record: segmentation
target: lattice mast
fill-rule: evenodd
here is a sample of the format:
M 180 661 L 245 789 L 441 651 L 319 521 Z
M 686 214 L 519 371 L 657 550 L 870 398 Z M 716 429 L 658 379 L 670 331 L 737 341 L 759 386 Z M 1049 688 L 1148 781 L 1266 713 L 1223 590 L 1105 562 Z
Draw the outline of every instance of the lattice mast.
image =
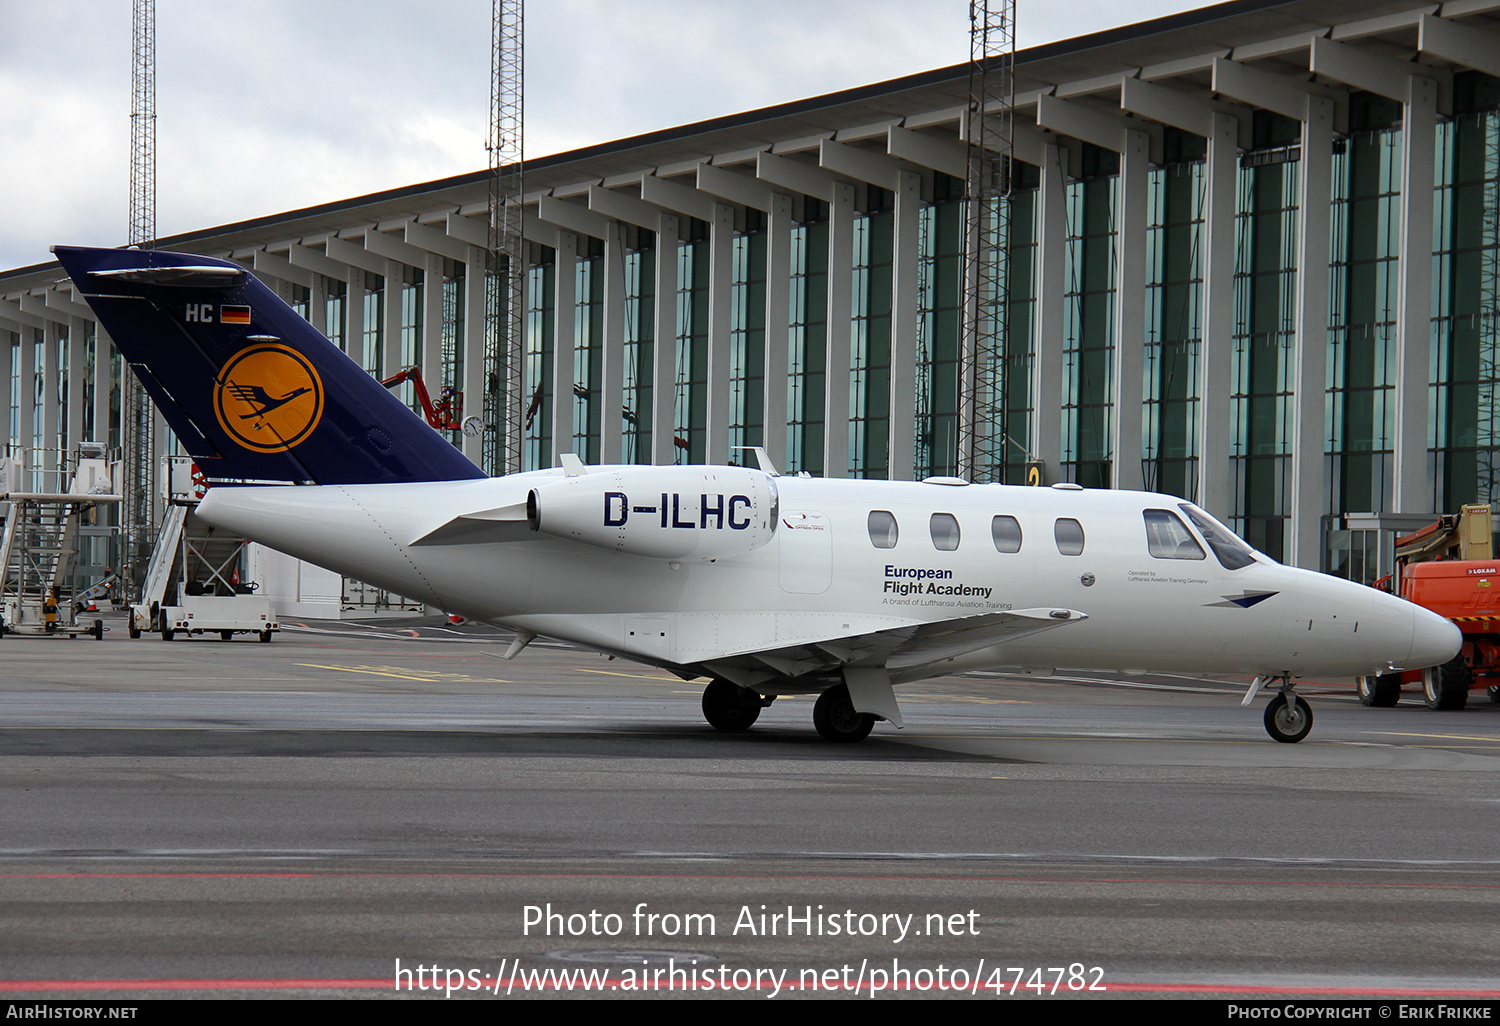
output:
M 155 0 L 133 0 L 130 207 L 129 245 L 151 249 L 156 235 L 155 141 L 156 137 L 155 67 Z M 127 365 L 124 376 L 127 393 L 122 438 L 124 480 L 122 484 L 121 537 L 121 568 L 128 594 L 139 581 L 154 541 L 151 504 L 154 410 L 145 391 Z
M 492 47 L 491 114 L 487 146 L 489 157 L 489 266 L 487 275 L 483 468 L 489 474 L 513 473 L 521 469 L 522 441 L 520 396 L 522 391 L 525 259 L 522 211 L 524 154 L 524 0 L 492 0 Z
M 969 94 L 965 132 L 968 148 L 965 214 L 965 251 L 963 325 L 960 346 L 958 460 L 960 476 L 977 483 L 999 480 L 1005 464 L 1006 427 L 1004 413 L 1006 244 L 1014 98 L 1015 0 L 971 0 Z

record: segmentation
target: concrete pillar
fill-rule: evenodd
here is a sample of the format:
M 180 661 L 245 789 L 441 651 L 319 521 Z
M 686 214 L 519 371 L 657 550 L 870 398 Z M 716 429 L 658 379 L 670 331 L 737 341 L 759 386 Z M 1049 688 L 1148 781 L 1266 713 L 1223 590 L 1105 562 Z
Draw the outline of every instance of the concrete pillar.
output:
M 573 440 L 575 367 L 574 362 L 578 236 L 571 232 L 559 231 L 554 281 L 553 397 L 552 451 L 550 465 L 558 466 L 560 454 L 573 452 L 575 448 Z
M 348 270 L 348 281 L 345 303 L 345 333 L 344 344 L 345 352 L 363 367 L 364 310 L 366 291 L 364 281 L 364 273 L 361 269 L 351 266 Z
M 465 297 L 464 330 L 461 342 L 463 349 L 463 400 L 460 420 L 473 416 L 483 417 L 486 380 L 485 356 L 486 352 L 486 251 L 478 246 L 468 246 L 465 268 Z M 465 456 L 478 465 L 483 463 L 484 433 L 462 436 L 462 450 Z M 506 431 L 506 424 L 495 424 L 485 430 Z M 513 397 L 515 401 L 521 402 L 520 397 Z
M 599 384 L 600 421 L 600 447 L 598 461 L 603 464 L 619 464 L 623 457 L 623 426 L 625 341 L 624 337 L 625 275 L 624 225 L 610 220 L 603 243 L 604 307 L 601 365 L 601 380 Z
M 1293 464 L 1288 498 L 1289 530 L 1284 555 L 1289 564 L 1316 570 L 1321 562 L 1320 515 L 1327 509 L 1329 483 L 1325 468 L 1326 361 L 1329 308 L 1329 267 L 1332 178 L 1333 103 L 1325 98 L 1308 96 L 1306 119 L 1302 122 L 1297 257 L 1297 348 L 1293 372 L 1291 460 Z
M 1201 331 L 1198 366 L 1197 459 L 1197 503 L 1213 515 L 1227 520 L 1230 515 L 1230 421 L 1225 412 L 1229 394 L 1233 359 L 1234 279 L 1238 122 L 1231 116 L 1214 114 L 1211 134 L 1207 140 L 1205 199 L 1199 249 L 1202 256 Z
M 404 265 L 397 261 L 388 259 L 386 265 L 383 299 L 383 325 L 381 345 L 381 362 L 378 376 L 382 378 L 390 377 L 403 369 L 401 346 L 402 304 L 402 295 L 404 284 Z
M 1044 162 L 1040 169 L 1038 208 L 1035 336 L 1033 354 L 1033 435 L 1029 448 L 1034 458 L 1044 462 L 1044 484 L 1060 480 L 1064 329 L 1064 313 L 1066 226 L 1066 150 L 1049 142 L 1044 148 Z
M 848 474 L 850 417 L 850 356 L 852 321 L 854 186 L 839 183 L 832 186 L 832 200 L 829 205 L 825 379 L 825 431 L 824 476 L 831 478 L 843 478 Z
M 1143 132 L 1125 131 L 1125 145 L 1119 157 L 1118 195 L 1119 213 L 1116 224 L 1116 292 L 1114 308 L 1114 353 L 1111 482 L 1116 489 L 1140 490 L 1144 485 L 1142 471 L 1142 442 L 1144 351 L 1146 328 L 1146 252 L 1149 137 Z
M 1427 451 L 1429 408 L 1428 374 L 1430 342 L 1434 168 L 1437 86 L 1431 79 L 1413 76 L 1408 79 L 1408 94 L 1404 107 L 1401 196 L 1402 201 L 1394 387 L 1395 422 L 1392 511 L 1414 513 L 1432 511 L 1436 502 L 1434 472 Z
M 677 315 L 679 220 L 676 215 L 662 214 L 656 241 L 654 332 L 653 353 L 653 403 L 651 449 L 653 464 L 661 466 L 674 464 L 676 457 L 675 438 L 675 353 L 678 328 Z
M 732 323 L 733 285 L 732 271 L 734 231 L 733 208 L 729 205 L 714 203 L 709 242 L 709 287 L 707 348 L 708 352 L 705 422 L 706 428 L 705 463 L 722 465 L 729 461 L 730 337 Z
M 919 174 L 907 171 L 897 173 L 897 187 L 894 192 L 892 298 L 890 337 L 890 378 L 888 460 L 888 478 L 892 480 L 912 480 L 915 470 L 915 413 L 917 405 L 916 343 L 919 315 L 918 273 L 921 199 Z
M 790 196 L 778 194 L 772 196 L 767 221 L 765 304 L 765 340 L 763 446 L 779 469 L 788 466 L 787 430 L 788 412 L 787 378 L 789 359 L 790 270 L 792 229 L 792 201 Z

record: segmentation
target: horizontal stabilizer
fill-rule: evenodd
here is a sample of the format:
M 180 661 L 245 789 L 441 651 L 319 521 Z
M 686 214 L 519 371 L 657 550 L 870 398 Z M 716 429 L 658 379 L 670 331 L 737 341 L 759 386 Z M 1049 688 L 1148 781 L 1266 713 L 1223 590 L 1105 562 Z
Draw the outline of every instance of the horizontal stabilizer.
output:
M 466 513 L 452 519 L 412 541 L 412 546 L 479 543 L 522 540 L 533 533 L 527 520 L 527 502 L 522 501 L 505 506 Z

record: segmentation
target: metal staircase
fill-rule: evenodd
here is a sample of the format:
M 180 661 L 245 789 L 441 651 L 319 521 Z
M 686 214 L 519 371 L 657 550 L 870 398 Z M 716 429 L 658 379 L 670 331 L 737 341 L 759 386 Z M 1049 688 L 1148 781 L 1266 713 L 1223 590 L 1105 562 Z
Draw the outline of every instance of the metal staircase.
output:
M 102 459 L 80 459 L 69 491 L 52 492 L 20 490 L 25 475 L 15 461 L 7 470 L 0 499 L 7 509 L 0 546 L 0 633 L 51 634 L 71 637 L 86 633 L 102 639 L 103 625 L 99 619 L 82 625 L 77 621 L 70 570 L 78 554 L 79 525 L 98 508 L 119 503 L 121 496 L 110 493 L 107 467 Z

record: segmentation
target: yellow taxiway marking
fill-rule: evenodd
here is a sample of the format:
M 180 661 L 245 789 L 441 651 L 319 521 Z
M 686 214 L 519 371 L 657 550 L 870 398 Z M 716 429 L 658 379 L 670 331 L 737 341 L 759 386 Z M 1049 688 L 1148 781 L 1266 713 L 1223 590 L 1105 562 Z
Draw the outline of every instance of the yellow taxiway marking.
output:
M 297 663 L 298 666 L 344 672 L 383 676 L 418 681 L 428 683 L 510 683 L 510 681 L 491 678 L 479 678 L 464 674 L 450 674 L 424 671 L 408 672 L 396 672 L 406 668 L 393 667 L 332 665 Z
M 577 672 L 623 677 L 645 680 L 661 683 L 677 684 L 681 682 L 680 678 L 655 675 L 636 674 L 583 668 L 576 668 Z

